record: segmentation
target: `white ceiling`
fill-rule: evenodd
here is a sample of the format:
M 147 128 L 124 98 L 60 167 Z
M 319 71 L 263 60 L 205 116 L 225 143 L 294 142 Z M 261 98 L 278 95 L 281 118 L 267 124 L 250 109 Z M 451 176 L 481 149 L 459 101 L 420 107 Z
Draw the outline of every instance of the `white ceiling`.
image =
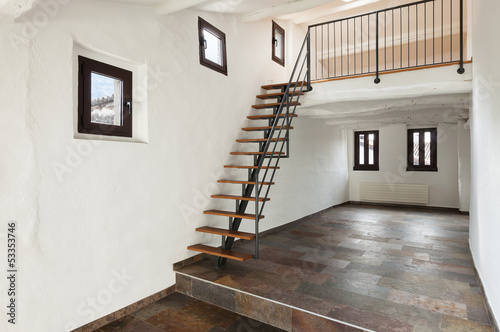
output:
M 191 7 L 206 11 L 241 15 L 244 21 L 255 21 L 270 17 L 291 20 L 298 24 L 314 22 L 318 20 L 323 21 L 338 17 L 360 13 L 413 1 L 414 0 L 353 0 L 347 3 L 341 0 L 94 0 L 108 2 L 151 7 L 156 8 L 158 13 L 162 15 Z M 4 20 L 17 18 L 37 5 L 42 0 L 0 0 L 0 19 Z

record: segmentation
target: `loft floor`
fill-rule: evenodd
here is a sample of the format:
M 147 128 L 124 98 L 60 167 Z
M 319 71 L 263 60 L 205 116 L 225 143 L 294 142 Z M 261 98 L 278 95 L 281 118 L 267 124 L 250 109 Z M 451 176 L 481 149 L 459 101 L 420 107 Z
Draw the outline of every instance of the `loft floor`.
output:
M 302 330 L 298 327 L 317 326 L 318 322 L 303 322 L 299 309 L 360 327 L 356 328 L 332 322 L 332 331 L 406 331 L 410 332 L 431 331 L 492 331 L 480 285 L 474 271 L 468 245 L 468 217 L 454 212 L 428 211 L 414 209 L 346 205 L 326 210 L 302 219 L 285 229 L 261 238 L 261 258 L 241 263 L 229 261 L 225 270 L 216 270 L 212 259 L 206 259 L 178 270 L 178 289 L 192 296 L 205 296 L 204 300 L 221 304 L 233 312 L 245 307 L 257 308 L 257 304 L 237 302 L 244 298 L 247 302 L 250 297 L 238 296 L 239 292 L 255 295 L 256 300 L 265 299 L 291 310 L 292 319 L 287 318 L 289 312 L 270 318 L 261 313 L 267 322 L 288 330 Z M 252 252 L 254 244 L 250 241 L 238 246 L 237 251 Z M 195 294 L 195 282 L 209 282 L 199 289 L 200 294 Z M 322 320 L 322 329 L 330 330 L 327 326 Z M 221 291 L 212 290 L 219 287 Z

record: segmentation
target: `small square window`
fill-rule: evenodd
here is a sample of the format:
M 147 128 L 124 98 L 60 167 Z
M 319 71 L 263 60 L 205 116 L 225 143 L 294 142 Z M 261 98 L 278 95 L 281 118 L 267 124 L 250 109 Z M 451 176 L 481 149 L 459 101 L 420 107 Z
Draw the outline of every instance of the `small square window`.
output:
M 408 145 L 407 149 L 408 157 L 408 162 L 407 171 L 438 171 L 437 166 L 437 128 L 430 128 L 426 129 L 408 129 Z
M 379 131 L 361 131 L 354 133 L 355 137 L 355 157 L 354 170 L 379 171 Z
M 285 67 L 285 33 L 284 29 L 280 27 L 277 23 L 273 21 L 272 42 L 273 42 L 272 53 L 272 60 Z
M 82 133 L 111 136 L 132 137 L 132 72 L 91 59 L 79 55 L 78 110 L 78 132 Z
M 198 22 L 199 32 L 200 54 L 200 64 L 223 74 L 227 75 L 228 70 L 227 69 L 226 42 L 226 37 L 224 33 L 207 22 L 200 17 L 199 18 Z

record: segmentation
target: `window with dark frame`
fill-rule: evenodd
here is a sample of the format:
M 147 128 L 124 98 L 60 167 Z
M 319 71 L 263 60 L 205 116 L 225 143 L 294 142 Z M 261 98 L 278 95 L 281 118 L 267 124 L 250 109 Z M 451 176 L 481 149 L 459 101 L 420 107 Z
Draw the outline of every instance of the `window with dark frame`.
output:
M 355 155 L 354 170 L 375 171 L 379 171 L 379 130 L 375 131 L 358 131 L 354 133 Z
M 285 33 L 284 29 L 280 27 L 277 23 L 273 21 L 272 28 L 273 29 L 272 34 L 272 41 L 273 45 L 272 50 L 272 60 L 285 67 Z
M 132 137 L 132 72 L 127 70 L 81 56 L 79 56 L 78 105 L 78 132 L 82 133 L 111 136 Z
M 425 129 L 408 129 L 407 150 L 408 157 L 407 160 L 407 171 L 438 171 L 437 164 L 437 128 L 427 128 Z
M 226 37 L 224 33 L 207 22 L 200 17 L 198 18 L 200 58 L 200 64 L 223 74 L 227 76 L 228 74 L 227 66 L 226 43 Z

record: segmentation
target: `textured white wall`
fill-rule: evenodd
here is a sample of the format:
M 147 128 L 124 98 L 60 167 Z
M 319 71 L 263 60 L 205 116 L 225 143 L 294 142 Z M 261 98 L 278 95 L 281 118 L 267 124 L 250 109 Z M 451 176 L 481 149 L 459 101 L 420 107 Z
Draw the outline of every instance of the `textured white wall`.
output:
M 470 244 L 476 266 L 485 288 L 485 292 L 497 321 L 500 320 L 500 266 L 498 262 L 498 253 L 500 249 L 500 224 L 499 220 L 500 212 L 499 196 L 500 170 L 498 166 L 500 162 L 500 137 L 498 133 L 500 126 L 500 95 L 499 91 L 500 83 L 500 64 L 498 60 L 500 45 L 497 41 L 500 28 L 500 22 L 496 16 L 500 9 L 500 3 L 495 0 L 473 1 L 474 49 L 474 95 L 473 110 L 471 114 L 471 147 L 472 151 L 471 180 L 471 195 Z
M 271 21 L 243 24 L 236 17 L 190 11 L 159 18 L 151 10 L 92 1 L 73 1 L 57 9 L 28 34 L 26 24 L 40 15 L 40 8 L 18 24 L 1 26 L 0 43 L 0 108 L 2 115 L 0 135 L 2 142 L 0 171 L 0 235 L 5 237 L 7 221 L 18 221 L 19 261 L 19 319 L 17 327 L 7 325 L 5 319 L 0 320 L 0 331 L 62 331 L 77 327 L 105 315 L 174 284 L 173 263 L 193 255 L 185 247 L 200 242 L 217 245 L 220 239 L 195 233 L 196 226 L 211 224 L 226 225 L 224 218 L 214 219 L 202 214 L 203 209 L 230 204 L 207 199 L 211 195 L 227 188 L 217 185 L 216 180 L 224 177 L 222 165 L 236 161 L 228 153 L 238 148 L 235 141 L 249 113 L 262 84 L 271 79 L 276 82 L 286 80 L 286 69 L 271 61 L 270 46 Z M 73 41 L 147 66 L 152 72 L 148 85 L 148 144 L 73 139 L 73 88 L 76 79 L 73 75 Z M 295 123 L 296 131 L 292 136 L 292 159 L 283 161 L 262 226 L 263 231 L 347 200 L 346 138 L 344 133 L 313 120 L 300 119 Z M 197 26 L 198 14 L 227 33 L 229 77 L 199 65 Z M 7 303 L 5 283 L 0 283 L 0 302 Z M 4 260 L 0 260 L 0 270 L 6 271 Z
M 407 128 L 405 123 L 379 128 L 380 150 L 379 155 L 380 171 L 353 171 L 354 161 L 354 135 L 351 129 L 348 134 L 349 148 L 349 173 L 350 201 L 359 201 L 359 182 L 404 183 L 429 184 L 429 206 L 459 208 L 458 179 L 458 152 L 457 125 L 438 124 L 438 172 L 406 172 Z

